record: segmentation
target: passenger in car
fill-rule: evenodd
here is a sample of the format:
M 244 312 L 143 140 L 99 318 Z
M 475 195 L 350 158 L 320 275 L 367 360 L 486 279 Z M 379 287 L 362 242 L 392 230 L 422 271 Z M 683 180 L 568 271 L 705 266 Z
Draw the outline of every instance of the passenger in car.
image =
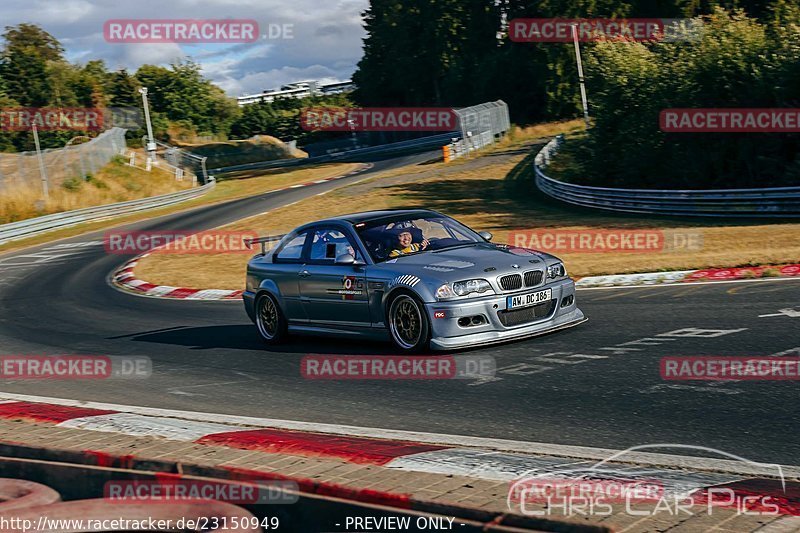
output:
M 389 254 L 389 257 L 397 257 L 405 254 L 417 252 L 426 249 L 429 244 L 428 240 L 424 238 L 421 243 L 412 243 L 413 238 L 410 231 L 401 231 L 397 236 L 397 243 Z

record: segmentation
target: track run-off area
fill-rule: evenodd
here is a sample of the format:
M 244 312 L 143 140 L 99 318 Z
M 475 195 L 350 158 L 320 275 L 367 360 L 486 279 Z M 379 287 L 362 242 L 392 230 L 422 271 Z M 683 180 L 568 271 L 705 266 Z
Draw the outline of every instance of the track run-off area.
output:
M 531 339 L 457 353 L 494 357 L 497 369 L 494 377 L 452 380 L 309 380 L 301 377 L 301 359 L 310 354 L 394 355 L 391 344 L 296 336 L 278 348 L 264 346 L 239 301 L 180 301 L 138 297 L 113 288 L 107 278 L 129 258 L 104 252 L 102 231 L 0 255 L 0 341 L 4 354 L 146 356 L 152 360 L 152 376 L 143 380 L 1 380 L 0 393 L 5 393 L 229 415 L 576 446 L 621 449 L 652 443 L 674 443 L 715 448 L 757 461 L 796 464 L 800 453 L 796 424 L 797 383 L 793 381 L 664 381 L 660 374 L 660 359 L 667 356 L 767 356 L 800 352 L 800 312 L 786 312 L 798 308 L 800 278 L 578 290 L 578 304 L 590 320 L 578 327 Z M 412 156 L 376 162 L 373 168 L 346 178 L 185 211 L 125 226 L 126 230 L 207 230 L 361 180 L 373 173 L 422 161 L 425 156 Z

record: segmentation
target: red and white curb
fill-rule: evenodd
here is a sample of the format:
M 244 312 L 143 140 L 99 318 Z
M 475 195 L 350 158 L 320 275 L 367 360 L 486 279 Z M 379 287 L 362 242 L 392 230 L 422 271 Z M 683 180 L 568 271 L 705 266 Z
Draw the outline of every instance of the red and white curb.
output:
M 707 269 L 615 275 L 592 276 L 580 278 L 576 283 L 577 288 L 616 287 L 642 286 L 681 283 L 723 281 L 765 279 L 783 278 L 800 276 L 800 264 L 788 264 L 790 265 Z
M 151 251 L 135 257 L 124 264 L 113 273 L 111 277 L 112 284 L 125 290 L 134 292 L 145 296 L 172 299 L 203 300 L 240 300 L 243 290 L 214 289 L 200 289 L 160 285 L 156 285 L 137 278 L 133 271 L 140 260 L 150 255 Z M 268 192 L 271 193 L 315 185 L 348 177 L 354 174 L 363 172 L 373 167 L 373 163 L 364 163 L 358 168 L 345 174 L 290 186 Z
M 198 300 L 237 300 L 241 298 L 243 290 L 203 289 L 198 289 L 160 285 L 156 285 L 137 278 L 134 273 L 134 269 L 140 260 L 150 255 L 150 252 L 138 256 L 122 265 L 111 277 L 111 282 L 118 287 L 147 296 L 164 298 Z
M 351 463 L 389 466 L 393 459 L 443 449 L 447 447 L 414 442 L 306 432 L 276 428 L 251 428 L 229 424 L 164 417 L 156 417 L 107 409 L 9 400 L 0 402 L 0 419 L 27 420 L 39 423 L 49 423 L 60 427 L 123 434 L 133 436 L 159 437 L 168 440 L 220 446 L 264 452 L 343 460 Z
M 800 277 L 800 264 L 789 265 L 709 269 L 598 276 L 582 277 L 575 282 L 578 289 L 598 288 L 654 286 L 656 285 L 745 280 L 761 280 Z M 112 281 L 115 285 L 153 297 L 196 300 L 239 300 L 243 291 L 239 290 L 180 288 L 179 287 L 154 285 L 135 277 L 134 268 L 140 259 L 150 254 L 143 254 L 123 265 L 112 277 Z
M 765 279 L 800 277 L 800 263 L 778 266 L 765 266 L 690 270 L 594 276 L 583 277 L 576 280 L 576 288 L 581 289 L 606 288 L 619 288 L 724 281 L 745 281 Z M 156 298 L 196 300 L 240 300 L 243 290 L 214 289 L 201 289 L 158 285 L 136 278 L 134 269 L 140 259 L 147 257 L 150 253 L 145 253 L 129 261 L 112 274 L 111 279 L 112 284 L 125 290 Z M 288 189 L 305 187 L 344 178 L 371 168 L 373 164 L 366 164 L 360 168 L 343 175 L 294 185 L 270 192 L 277 192 Z
M 22 395 L 2 394 L 7 400 L 0 401 L 0 418 L 53 424 L 60 427 L 138 436 L 158 437 L 169 440 L 273 453 L 332 459 L 405 471 L 442 474 L 511 482 L 529 477 L 582 477 L 600 461 L 615 455 L 615 451 L 511 441 L 374 429 L 219 415 L 97 403 L 55 399 L 58 403 L 44 403 L 13 399 Z M 605 468 L 613 468 L 614 479 L 646 480 L 660 482 L 665 494 L 686 495 L 722 485 L 753 493 L 765 483 L 764 476 L 775 478 L 775 472 L 766 473 L 759 463 L 740 463 L 735 461 L 639 452 L 632 452 L 630 461 L 637 466 L 618 462 L 605 463 Z M 792 514 L 800 515 L 800 493 L 797 481 L 787 481 L 788 490 L 784 507 Z M 560 456 L 505 451 L 537 446 L 562 451 L 566 455 Z M 232 419 L 268 422 L 272 427 L 250 427 L 215 421 Z M 783 466 L 778 469 L 784 477 L 797 480 L 800 468 Z M 482 447 L 446 444 L 450 442 L 482 442 L 490 446 Z M 648 466 L 647 461 L 659 461 L 672 467 Z M 409 437 L 404 439 L 380 437 L 391 434 Z M 142 412 L 162 413 L 169 416 L 153 416 Z M 316 433 L 298 428 L 321 428 Z M 701 469 L 691 467 L 703 464 Z

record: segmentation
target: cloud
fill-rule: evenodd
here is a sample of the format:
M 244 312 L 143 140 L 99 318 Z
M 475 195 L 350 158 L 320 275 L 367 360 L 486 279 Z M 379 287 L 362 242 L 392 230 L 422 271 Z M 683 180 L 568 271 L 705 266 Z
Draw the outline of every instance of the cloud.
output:
M 4 0 L 0 4 L 0 17 L 7 26 L 27 22 L 38 24 L 60 40 L 69 60 L 83 63 L 95 59 L 103 59 L 110 69 L 125 68 L 133 71 L 143 64 L 166 64 L 189 57 L 198 62 L 206 75 L 232 96 L 278 87 L 289 82 L 311 79 L 343 80 L 351 76 L 362 54 L 362 41 L 364 34 L 360 14 L 367 8 L 368 0 L 337 0 L 322 2 L 318 0 L 140 0 L 134 2 L 118 2 L 113 0 Z M 146 18 L 175 19 L 253 19 L 258 22 L 262 33 L 267 33 L 269 23 L 292 25 L 292 39 L 262 39 L 254 43 L 230 44 L 114 44 L 105 42 L 102 31 L 103 23 L 110 19 L 141 19 Z

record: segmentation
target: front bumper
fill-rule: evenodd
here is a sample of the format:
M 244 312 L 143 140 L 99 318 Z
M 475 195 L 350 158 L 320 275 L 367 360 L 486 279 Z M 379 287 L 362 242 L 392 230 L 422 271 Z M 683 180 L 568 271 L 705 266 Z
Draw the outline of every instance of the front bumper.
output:
M 575 285 L 571 278 L 537 287 L 504 294 L 457 301 L 428 303 L 426 307 L 432 326 L 431 349 L 449 350 L 507 341 L 542 334 L 576 325 L 586 320 L 585 316 L 577 306 L 575 299 Z M 552 289 L 552 299 L 555 304 L 549 314 L 518 325 L 505 326 L 497 312 L 506 310 L 506 297 L 512 294 L 521 294 L 548 289 Z M 488 321 L 483 325 L 463 327 L 459 325 L 459 318 L 467 317 L 481 315 Z M 562 307 L 562 301 L 571 295 L 572 303 Z

